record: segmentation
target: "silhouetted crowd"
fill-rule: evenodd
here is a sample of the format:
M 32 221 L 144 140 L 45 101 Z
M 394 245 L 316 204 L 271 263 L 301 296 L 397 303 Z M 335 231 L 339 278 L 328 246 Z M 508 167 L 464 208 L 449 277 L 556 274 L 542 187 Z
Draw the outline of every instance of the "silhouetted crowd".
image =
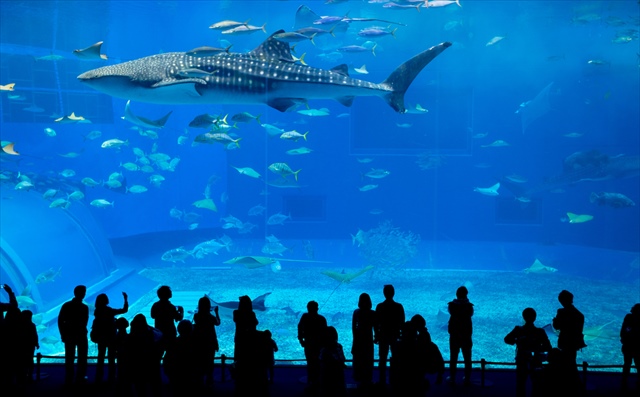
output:
M 221 323 L 218 307 L 206 296 L 200 298 L 192 321 L 184 319 L 184 308 L 171 304 L 172 292 L 169 286 L 161 286 L 157 291 L 158 301 L 153 304 L 150 315 L 155 325 L 150 325 L 145 315 L 137 313 L 130 323 L 123 317 L 116 317 L 128 312 L 128 295 L 123 292 L 123 308 L 110 308 L 108 295 L 102 293 L 96 297 L 93 323 L 87 332 L 91 313 L 84 302 L 87 287 L 80 285 L 74 288 L 74 298 L 62 305 L 58 318 L 58 328 L 65 347 L 65 387 L 70 388 L 87 382 L 88 339 L 97 344 L 98 356 L 94 383 L 105 383 L 105 358 L 107 362 L 107 384 L 115 389 L 119 395 L 161 396 L 162 370 L 167 375 L 171 389 L 176 396 L 189 396 L 213 392 L 214 357 L 219 348 L 216 329 Z M 457 363 L 460 352 L 464 362 L 463 386 L 471 386 L 474 305 L 469 301 L 467 287 L 457 288 L 455 299 L 448 303 L 449 319 L 448 325 L 450 356 L 449 375 L 444 379 L 445 363 L 439 348 L 432 340 L 423 317 L 419 313 L 406 322 L 403 305 L 394 300 L 395 291 L 393 285 L 384 285 L 383 292 L 385 299 L 374 307 L 368 293 L 362 293 L 352 317 L 352 335 L 353 377 L 362 396 L 387 387 L 396 396 L 423 396 L 430 386 L 427 374 L 434 374 L 436 383 L 445 381 L 453 387 L 457 384 Z M 534 325 L 537 311 L 527 307 L 522 313 L 524 325 L 518 325 L 504 337 L 505 343 L 516 346 L 516 396 L 526 396 L 526 383 L 530 378 L 532 395 L 580 396 L 584 393 L 576 361 L 577 352 L 586 346 L 583 333 L 584 316 L 573 304 L 573 295 L 564 289 L 558 296 L 560 306 L 551 324 L 558 334 L 558 347 L 552 347 L 545 330 Z M 266 396 L 274 379 L 274 354 L 279 349 L 270 331 L 257 329 L 259 323 L 249 296 L 241 296 L 233 313 L 235 326 L 233 363 L 231 370 L 237 396 Z M 307 360 L 307 390 L 314 395 L 337 397 L 346 396 L 345 355 L 336 328 L 327 324 L 326 318 L 320 314 L 318 302 L 310 301 L 298 324 L 298 339 Z M 0 385 L 23 385 L 33 380 L 33 354 L 39 347 L 39 338 L 29 310 L 19 310 L 15 294 L 6 283 L 3 288 L 9 297 L 9 303 L 1 303 L 2 316 L 0 324 L 3 362 L 12 364 L 2 367 Z M 635 304 L 625 317 L 620 332 L 623 356 L 622 391 L 626 390 L 632 362 L 637 366 L 640 359 L 640 304 Z M 377 343 L 379 352 L 378 381 L 374 386 L 374 347 Z M 636 374 L 635 388 L 640 391 L 640 374 Z

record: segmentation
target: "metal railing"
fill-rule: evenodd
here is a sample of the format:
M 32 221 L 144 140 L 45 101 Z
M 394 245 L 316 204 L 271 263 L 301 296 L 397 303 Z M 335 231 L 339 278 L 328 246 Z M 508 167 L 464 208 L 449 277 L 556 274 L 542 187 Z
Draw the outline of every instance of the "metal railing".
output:
M 516 362 L 498 362 L 488 361 L 483 358 L 478 361 L 472 361 L 472 365 L 480 364 L 480 386 L 485 388 L 486 382 L 486 373 L 489 366 L 512 367 L 516 366 Z M 578 367 L 582 373 L 582 383 L 586 387 L 588 374 L 590 369 L 620 369 L 624 366 L 618 364 L 590 365 L 584 360 Z M 226 382 L 227 367 L 230 365 L 228 361 L 234 361 L 233 357 L 222 355 L 218 357 L 214 357 L 214 363 L 219 360 L 221 371 L 221 381 Z M 42 359 L 64 360 L 64 356 L 47 356 L 37 352 L 36 357 L 36 379 L 38 382 L 41 378 L 41 371 Z M 283 363 L 306 362 L 306 359 L 277 359 L 276 363 Z M 97 360 L 97 356 L 90 356 L 87 360 Z M 630 368 L 635 368 L 638 372 L 638 367 L 634 365 Z M 451 361 L 445 361 L 445 364 L 449 365 Z M 347 364 L 353 360 L 346 360 Z M 457 365 L 464 365 L 460 361 Z M 373 360 L 376 363 L 380 360 Z

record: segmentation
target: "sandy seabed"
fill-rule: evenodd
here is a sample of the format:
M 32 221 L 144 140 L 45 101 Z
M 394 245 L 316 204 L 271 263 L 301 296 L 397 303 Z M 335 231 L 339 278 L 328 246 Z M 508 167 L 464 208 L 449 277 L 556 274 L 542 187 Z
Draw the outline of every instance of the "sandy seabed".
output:
M 382 289 L 384 284 L 393 284 L 396 290 L 395 300 L 404 305 L 407 320 L 416 313 L 424 316 L 433 340 L 440 348 L 446 360 L 449 355 L 446 315 L 437 312 L 446 309 L 446 303 L 454 298 L 456 287 L 466 283 L 470 288 L 469 298 L 475 308 L 473 319 L 473 359 L 497 362 L 514 362 L 515 348 L 504 343 L 503 338 L 514 326 L 522 324 L 521 313 L 524 308 L 533 307 L 538 312 L 537 327 L 550 323 L 559 307 L 557 295 L 564 288 L 574 293 L 576 306 L 585 316 L 585 330 L 587 347 L 578 354 L 578 362 L 586 361 L 591 365 L 622 364 L 619 333 L 622 320 L 633 304 L 639 301 L 640 282 L 636 279 L 625 283 L 618 283 L 554 274 L 529 274 L 518 272 L 444 270 L 372 270 L 348 283 L 341 283 L 321 273 L 321 270 L 344 271 L 340 269 L 307 268 L 283 263 L 283 270 L 274 273 L 269 266 L 253 269 L 233 266 L 227 269 L 216 269 L 180 267 L 147 268 L 142 274 L 160 284 L 170 285 L 174 291 L 208 291 L 211 298 L 217 302 L 236 301 L 240 295 L 249 295 L 252 299 L 265 293 L 271 292 L 266 301 L 267 311 L 257 313 L 260 330 L 270 329 L 279 347 L 276 359 L 293 360 L 305 358 L 297 339 L 297 323 L 309 300 L 316 300 L 320 305 L 320 313 L 326 317 L 328 324 L 336 327 L 347 358 L 351 357 L 351 317 L 361 293 L 366 292 L 371 296 L 374 306 L 383 300 Z M 234 325 L 231 317 L 223 316 L 218 332 L 221 349 L 219 353 L 232 356 Z M 157 299 L 152 290 L 138 302 L 137 307 Z M 195 301 L 184 310 L 192 310 L 198 305 Z M 343 269 L 347 274 L 360 269 Z M 555 347 L 557 340 L 552 335 L 551 342 Z M 135 315 L 136 308 L 132 306 L 131 316 Z

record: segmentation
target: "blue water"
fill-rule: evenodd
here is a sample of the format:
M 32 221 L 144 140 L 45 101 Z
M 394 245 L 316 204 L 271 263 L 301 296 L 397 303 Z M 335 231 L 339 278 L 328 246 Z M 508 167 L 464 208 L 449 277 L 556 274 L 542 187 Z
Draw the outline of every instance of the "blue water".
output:
M 96 284 L 96 293 L 114 269 L 172 268 L 213 266 L 238 255 L 280 256 L 262 253 L 266 236 L 276 235 L 288 249 L 282 258 L 330 262 L 335 270 L 366 267 L 375 257 L 351 239 L 360 230 L 368 232 L 387 220 L 404 235 L 416 235 L 415 252 L 391 268 L 521 271 L 537 259 L 573 280 L 631 282 L 624 294 L 625 309 L 639 300 L 637 260 L 640 250 L 639 176 L 601 181 L 577 181 L 532 194 L 529 202 L 520 202 L 503 181 L 497 197 L 482 195 L 473 188 L 488 188 L 512 173 L 526 178 L 525 189 L 533 188 L 563 173 L 563 160 L 576 152 L 598 151 L 609 159 L 638 156 L 640 150 L 639 13 L 636 1 L 557 2 L 461 0 L 462 6 L 397 10 L 357 0 L 328 5 L 320 1 L 92 2 L 1 1 L 0 85 L 15 83 L 15 90 L 0 93 L 0 137 L 4 144 L 13 141 L 20 156 L 2 155 L 3 278 L 21 287 L 32 285 L 38 307 L 51 320 L 75 283 Z M 299 43 L 294 50 L 311 66 L 327 70 L 339 64 L 347 64 L 352 77 L 381 83 L 398 65 L 431 46 L 447 41 L 454 43 L 419 74 L 404 97 L 409 110 L 418 104 L 429 112 L 398 114 L 377 97 L 356 98 L 351 108 L 330 100 L 310 100 L 308 108 L 328 108 L 329 116 L 309 118 L 294 111 L 282 113 L 265 105 L 158 105 L 132 101 L 133 113 L 153 120 L 173 112 L 155 139 L 140 135 L 123 117 L 126 100 L 107 96 L 80 83 L 75 77 L 88 70 L 164 52 L 185 51 L 201 46 L 226 47 L 230 41 L 232 52 L 248 52 L 278 29 L 292 30 L 297 8 L 304 3 L 319 15 L 375 18 L 395 22 L 351 22 L 346 31 Z M 257 122 L 241 123 L 231 130 L 240 139 L 240 148 L 191 144 L 206 130 L 187 127 L 192 118 L 205 113 L 231 116 L 242 111 L 260 116 L 260 122 L 307 134 L 308 141 L 291 142 L 269 136 Z M 182 246 L 189 251 L 198 243 L 226 235 L 233 241 L 231 248 L 201 260 L 190 257 L 176 264 L 159 259 L 163 253 Z M 151 173 L 127 170 L 120 165 L 129 162 L 142 165 L 132 149 L 165 154 L 179 161 L 174 171 L 156 169 Z M 127 186 L 144 185 L 149 191 L 138 194 L 81 184 L 82 177 L 104 182 L 113 172 L 122 172 Z M 246 21 L 267 31 L 229 37 L 207 27 L 220 20 Z M 283 161 L 299 172 L 298 187 L 285 189 L 266 185 L 286 180 L 268 170 L 268 165 Z M 589 202 L 591 192 L 621 192 L 637 205 L 618 209 Z M 52 201 L 40 198 L 50 187 L 61 191 L 55 199 L 79 189 L 86 196 L 66 209 L 48 208 Z M 102 40 L 107 61 L 82 61 L 71 52 Z M 230 215 L 256 226 L 248 233 L 222 228 Z M 372 25 L 394 31 L 394 35 L 364 39 L 357 32 Z M 56 280 L 34 285 L 36 275 L 63 266 Z M 344 45 L 374 46 L 376 52 L 344 53 L 336 50 Z M 64 124 L 53 121 L 72 112 L 92 122 Z M 217 212 L 192 206 L 206 194 L 216 203 Z M 102 142 L 116 138 L 129 142 L 120 149 L 101 149 Z M 29 192 L 13 189 L 25 174 L 36 185 Z M 278 213 L 291 216 L 283 225 L 267 225 L 268 216 Z M 250 167 L 261 174 L 260 180 L 239 174 L 233 167 Z M 585 223 L 569 223 L 567 212 L 594 216 Z M 304 145 L 314 152 L 294 157 L 284 152 Z M 390 171 L 382 180 L 365 177 L 372 168 Z M 263 216 L 248 216 L 248 210 L 258 204 L 266 207 Z M 114 204 L 100 209 L 89 204 L 98 198 Z M 158 187 L 149 182 L 151 174 L 166 178 Z M 140 283 L 139 298 L 155 285 Z M 304 262 L 304 266 L 324 269 L 327 264 Z M 485 147 L 498 139 L 510 146 Z M 101 131 L 99 139 L 86 139 L 91 131 Z M 378 187 L 364 192 L 358 189 L 370 183 Z M 61 176 L 63 169 L 76 171 L 72 177 Z M 169 216 L 172 208 L 181 212 L 181 218 Z M 53 55 L 63 57 L 55 61 L 41 58 Z M 523 122 L 524 114 L 541 112 Z M 369 74 L 355 72 L 364 64 Z M 53 129 L 56 136 L 47 136 L 45 128 Z

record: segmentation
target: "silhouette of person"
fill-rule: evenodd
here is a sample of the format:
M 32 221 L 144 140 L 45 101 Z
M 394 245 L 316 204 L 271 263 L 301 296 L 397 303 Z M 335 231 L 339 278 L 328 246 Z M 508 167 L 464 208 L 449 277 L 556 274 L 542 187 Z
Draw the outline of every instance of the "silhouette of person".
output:
M 0 286 L 7 294 L 9 298 L 9 302 L 0 302 L 0 351 L 4 352 L 5 357 L 4 362 L 13 362 L 15 355 L 13 351 L 14 347 L 14 340 L 12 337 L 16 333 L 12 331 L 18 328 L 18 318 L 19 310 L 17 300 L 15 294 L 8 284 L 1 284 Z M 9 385 L 13 383 L 11 371 L 11 367 L 6 370 L 0 370 L 0 385 Z M 11 319 L 12 315 L 14 318 L 13 325 Z
M 148 325 L 146 318 L 143 314 L 139 313 L 132 319 L 131 324 L 130 333 L 127 339 L 127 344 L 125 348 L 131 371 L 131 378 L 136 394 L 140 396 L 145 396 L 150 388 L 153 396 L 161 396 L 160 362 L 162 355 L 162 335 L 160 331 Z
M 89 309 L 87 305 L 82 302 L 86 294 L 86 287 L 83 285 L 79 285 L 74 288 L 74 298 L 63 304 L 58 316 L 58 327 L 61 337 L 61 339 L 65 346 L 65 384 L 69 385 L 73 383 L 74 375 L 74 362 L 77 349 L 77 370 L 75 377 L 77 383 L 84 383 L 87 369 L 88 344 L 87 333 L 87 326 L 89 318 Z
M 576 377 L 578 377 L 577 361 L 577 351 L 587 346 L 584 342 L 583 328 L 584 326 L 584 316 L 573 304 L 573 294 L 566 290 L 562 290 L 558 296 L 558 300 L 563 307 L 557 310 L 557 314 L 553 319 L 552 324 L 553 328 L 559 331 L 557 346 L 566 356 L 568 361 L 572 362 Z
M 179 334 L 175 342 L 167 351 L 164 358 L 164 368 L 165 372 L 169 378 L 172 393 L 177 396 L 188 396 L 198 392 L 202 382 L 202 371 L 198 369 L 199 363 L 196 357 L 197 351 L 200 347 L 195 344 L 193 338 L 193 327 L 191 321 L 187 320 L 183 320 L 178 323 L 177 329 Z
M 526 386 L 527 378 L 531 377 L 533 395 L 539 395 L 539 391 L 540 381 L 539 376 L 542 369 L 543 353 L 547 353 L 551 351 L 552 347 L 545 330 L 534 325 L 537 315 L 536 311 L 532 308 L 527 308 L 522 311 L 522 316 L 525 322 L 524 326 L 515 326 L 513 330 L 506 335 L 504 339 L 505 343 L 516 346 L 516 397 L 526 396 Z
M 352 317 L 352 334 L 353 340 L 351 352 L 353 357 L 353 374 L 354 380 L 358 383 L 358 387 L 364 389 L 369 389 L 373 379 L 374 357 L 374 334 L 376 327 L 376 312 L 372 310 L 372 301 L 368 293 L 363 293 L 359 296 L 358 305 L 358 309 L 354 310 Z
M 426 325 L 426 320 L 419 314 L 415 314 L 410 321 L 411 325 L 415 331 L 415 347 L 414 351 L 415 365 L 417 372 L 416 380 L 418 383 L 418 389 L 422 390 L 430 387 L 429 381 L 425 378 L 426 374 L 437 374 L 436 379 L 437 384 L 441 384 L 444 371 L 444 360 L 438 346 L 433 342 Z
M 338 333 L 335 327 L 329 325 L 324 332 L 324 344 L 320 351 L 319 356 L 321 379 L 321 384 L 322 396 L 331 397 L 339 397 L 346 396 L 346 387 L 344 370 L 346 366 L 344 353 L 342 345 L 338 342 L 339 338 Z
M 239 298 L 238 309 L 233 311 L 233 320 L 235 324 L 234 345 L 234 360 L 236 387 L 236 393 L 241 396 L 250 385 L 247 381 L 251 378 L 251 372 L 252 362 L 251 364 L 253 346 L 252 345 L 258 321 L 253 308 L 252 302 L 249 296 L 245 295 Z
M 450 316 L 448 326 L 450 353 L 450 375 L 447 379 L 448 384 L 455 384 L 457 368 L 458 356 L 461 350 L 463 356 L 465 369 L 463 382 L 465 386 L 471 385 L 472 357 L 472 317 L 474 313 L 474 309 L 473 305 L 468 298 L 468 289 L 464 286 L 460 286 L 456 292 L 456 299 L 448 303 L 448 309 Z
M 278 352 L 278 347 L 276 342 L 273 338 L 270 330 L 265 330 L 264 333 L 267 345 L 267 362 L 268 380 L 270 384 L 274 384 L 274 375 L 275 357 L 275 353 Z
M 405 322 L 405 316 L 404 307 L 399 303 L 394 301 L 395 290 L 393 286 L 389 284 L 383 286 L 383 293 L 385 300 L 376 306 L 377 326 L 374 343 L 378 342 L 379 358 L 379 383 L 384 386 L 387 382 L 386 377 L 388 355 L 390 350 L 392 357 L 396 348 L 401 329 Z
M 33 376 L 34 364 L 33 360 L 35 350 L 40 348 L 39 343 L 39 339 L 36 326 L 32 321 L 33 312 L 29 310 L 23 310 L 20 314 L 20 321 L 18 337 L 16 341 L 18 350 L 18 364 L 19 376 L 18 381 L 22 382 L 26 381 L 29 382 L 33 381 Z
M 623 366 L 621 382 L 621 387 L 623 391 L 627 390 L 628 379 L 632 362 L 633 361 L 636 367 L 636 390 L 640 391 L 640 360 L 640 303 L 636 303 L 631 309 L 629 314 L 626 315 L 623 321 L 620 333 L 620 337 L 622 345 L 623 360 Z
M 163 335 L 162 344 L 163 353 L 171 343 L 175 340 L 177 333 L 175 324 L 183 319 L 184 315 L 184 309 L 180 306 L 175 306 L 169 301 L 172 297 L 172 292 L 169 286 L 164 285 L 158 288 L 157 293 L 159 300 L 153 304 L 150 312 L 151 318 L 155 320 L 154 325 Z
M 298 324 L 298 334 L 297 336 L 301 346 L 304 348 L 304 352 L 307 363 L 307 379 L 308 387 L 315 389 L 319 386 L 320 374 L 320 351 L 325 343 L 325 339 L 327 324 L 326 318 L 318 313 L 319 309 L 318 303 L 314 301 L 309 301 L 307 305 L 307 313 L 303 313 Z
M 99 383 L 103 381 L 104 373 L 104 362 L 106 354 L 108 362 L 108 368 L 109 372 L 108 376 L 109 382 L 113 383 L 116 379 L 116 367 L 114 349 L 113 344 L 115 340 L 116 332 L 115 316 L 123 314 L 128 312 L 128 297 L 126 293 L 122 292 L 124 303 L 123 307 L 119 309 L 115 309 L 108 306 L 109 302 L 108 296 L 104 293 L 100 294 L 96 297 L 94 314 L 95 318 L 92 326 L 91 335 L 91 340 L 97 343 L 98 353 L 95 382 Z
M 193 337 L 193 343 L 197 346 L 195 359 L 198 363 L 198 367 L 200 372 L 199 383 L 202 383 L 203 377 L 206 385 L 213 385 L 213 376 L 215 352 L 219 350 L 219 346 L 215 327 L 221 325 L 218 306 L 213 307 L 214 316 L 211 313 L 212 309 L 210 299 L 206 296 L 199 298 L 198 305 L 198 309 L 194 316 Z
M 115 320 L 116 334 L 113 345 L 114 355 L 117 360 L 117 388 L 120 394 L 129 395 L 131 388 L 131 367 L 130 358 L 127 353 L 128 340 L 129 336 L 126 329 L 129 327 L 129 322 L 125 317 L 120 317 Z

